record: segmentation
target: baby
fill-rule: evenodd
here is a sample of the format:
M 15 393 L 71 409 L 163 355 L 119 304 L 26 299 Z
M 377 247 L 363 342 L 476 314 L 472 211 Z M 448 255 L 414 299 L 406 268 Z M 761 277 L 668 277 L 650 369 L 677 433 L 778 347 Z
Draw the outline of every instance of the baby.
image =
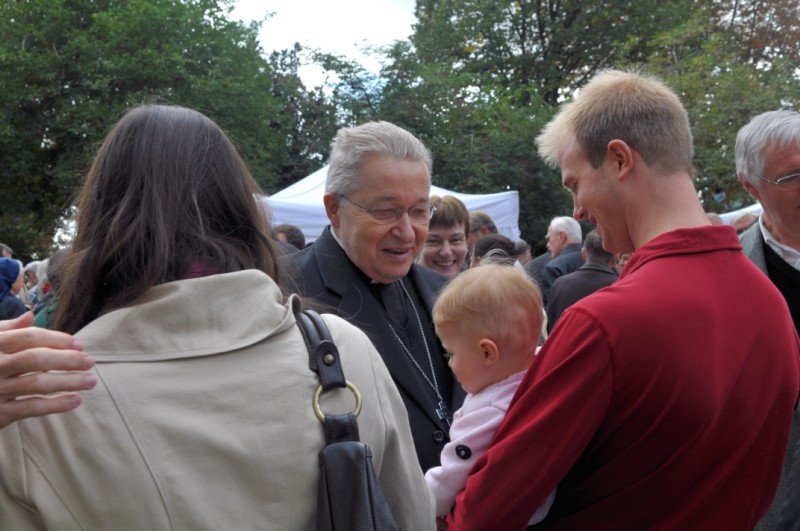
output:
M 433 309 L 433 318 L 437 333 L 449 355 L 449 365 L 465 390 L 469 393 L 460 409 L 455 413 L 450 432 L 451 441 L 444 448 L 441 455 L 441 466 L 428 470 L 424 477 L 435 496 L 437 517 L 445 517 L 453 507 L 456 494 L 464 488 L 470 469 L 486 450 L 534 356 L 543 317 L 541 293 L 523 270 L 499 264 L 484 264 L 457 275 L 441 293 Z M 555 490 L 534 513 L 528 524 L 540 522 L 545 518 L 555 498 Z

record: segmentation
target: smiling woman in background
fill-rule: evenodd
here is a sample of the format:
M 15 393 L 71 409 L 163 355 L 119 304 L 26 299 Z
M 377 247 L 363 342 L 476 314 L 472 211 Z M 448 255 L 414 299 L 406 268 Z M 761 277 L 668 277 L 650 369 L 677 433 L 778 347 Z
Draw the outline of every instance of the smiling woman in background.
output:
M 467 236 L 469 232 L 469 214 L 464 204 L 454 196 L 435 196 L 430 196 L 430 202 L 436 209 L 431 217 L 428 234 L 419 258 L 421 264 L 440 273 L 450 279 L 454 278 L 461 270 L 468 251 L 467 242 Z

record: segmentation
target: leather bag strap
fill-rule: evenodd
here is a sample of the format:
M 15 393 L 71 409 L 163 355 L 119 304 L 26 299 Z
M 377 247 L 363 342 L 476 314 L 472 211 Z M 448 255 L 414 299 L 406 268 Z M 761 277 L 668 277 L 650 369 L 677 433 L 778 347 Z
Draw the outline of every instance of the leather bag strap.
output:
M 331 337 L 329 330 L 319 314 L 312 310 L 299 311 L 299 303 L 295 297 L 293 304 L 293 310 L 297 321 L 306 343 L 309 354 L 309 368 L 317 374 L 322 386 L 323 392 L 335 387 L 341 388 L 345 387 L 346 382 L 341 364 L 339 352 Z
M 333 341 L 327 326 L 318 313 L 313 310 L 300 311 L 299 301 L 295 298 L 292 302 L 292 307 L 296 320 L 304 338 L 309 354 L 309 368 L 316 373 L 320 381 L 323 392 L 333 388 L 345 388 L 346 384 L 338 349 Z M 352 413 L 337 415 L 324 414 L 324 429 L 327 445 L 347 441 L 359 441 L 359 433 L 356 415 Z

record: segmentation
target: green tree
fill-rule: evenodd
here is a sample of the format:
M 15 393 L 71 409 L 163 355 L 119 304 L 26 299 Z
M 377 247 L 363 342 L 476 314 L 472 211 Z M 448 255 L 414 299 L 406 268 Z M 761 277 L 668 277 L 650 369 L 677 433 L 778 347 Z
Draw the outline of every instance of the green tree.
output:
M 416 9 L 418 22 L 409 43 L 397 43 L 390 52 L 390 64 L 383 70 L 384 84 L 379 115 L 405 126 L 426 140 L 434 153 L 434 182 L 470 192 L 489 192 L 513 188 L 520 192 L 521 211 L 520 226 L 524 237 L 537 239 L 541 247 L 549 218 L 571 212 L 569 197 L 561 190 L 560 177 L 541 163 L 536 152 L 535 138 L 543 125 L 552 117 L 558 104 L 600 69 L 647 57 L 651 54 L 650 34 L 685 20 L 688 0 L 664 3 L 653 0 L 633 3 L 524 0 L 419 0 Z
M 509 186 L 521 191 L 521 226 L 526 237 L 540 237 L 549 216 L 570 211 L 556 174 L 539 163 L 533 142 L 541 126 L 553 115 L 558 104 L 567 99 L 602 67 L 643 67 L 660 75 L 679 93 L 691 117 L 696 144 L 697 185 L 708 210 L 724 211 L 749 201 L 734 178 L 733 143 L 737 130 L 753 115 L 768 109 L 797 106 L 799 100 L 797 59 L 800 55 L 800 0 L 694 0 L 625 2 L 550 0 L 419 0 L 416 11 L 419 21 L 409 43 L 399 43 L 391 50 L 380 107 L 381 115 L 404 125 L 427 140 L 435 155 L 435 181 L 473 191 L 495 191 Z
M 276 100 L 281 102 L 281 108 L 272 119 L 275 128 L 280 131 L 284 131 L 283 140 L 286 155 L 277 162 L 277 178 L 266 191 L 275 192 L 297 181 L 318 169 L 328 157 L 330 149 L 330 143 L 339 125 L 337 118 L 336 105 L 326 93 L 324 87 L 306 88 L 299 76 L 299 69 L 302 64 L 305 52 L 299 44 L 295 44 L 291 49 L 273 52 L 268 59 L 273 78 L 271 93 Z
M 520 229 L 523 237 L 538 240 L 541 249 L 548 222 L 554 216 L 571 212 L 569 196 L 561 186 L 559 176 L 545 167 L 536 153 L 535 138 L 541 128 L 552 116 L 555 107 L 543 103 L 533 89 L 514 89 L 486 84 L 480 88 L 474 86 L 472 74 L 454 72 L 437 63 L 422 63 L 407 43 L 398 43 L 391 52 L 392 60 L 383 73 L 385 83 L 380 106 L 380 116 L 409 129 L 421 138 L 434 154 L 433 182 L 437 185 L 470 193 L 488 193 L 514 189 L 520 193 Z
M 696 183 L 706 209 L 715 212 L 724 212 L 750 203 L 754 200 L 741 188 L 735 173 L 734 146 L 737 131 L 754 116 L 768 110 L 797 107 L 800 102 L 800 84 L 795 53 L 800 52 L 800 44 L 777 39 L 769 46 L 753 45 L 773 38 L 784 27 L 789 34 L 800 31 L 797 24 L 800 2 L 740 2 L 707 2 L 699 4 L 692 19 L 653 38 L 653 53 L 648 59 L 648 65 L 659 74 L 678 92 L 690 116 L 695 142 Z M 794 19 L 788 22 L 786 4 L 793 4 Z M 759 6 L 766 8 L 763 13 L 758 11 Z
M 277 179 L 277 170 L 287 157 L 285 139 L 295 124 L 275 119 L 281 112 L 281 103 L 274 95 L 272 73 L 257 43 L 258 24 L 247 25 L 227 19 L 231 2 L 212 0 L 94 0 L 90 2 L 65 0 L 11 0 L 0 3 L 0 181 L 4 204 L 0 216 L 0 240 L 10 243 L 23 257 L 45 253 L 51 245 L 54 224 L 70 208 L 71 200 L 87 168 L 92 150 L 126 108 L 142 103 L 157 102 L 185 105 L 204 112 L 229 131 L 258 181 L 267 188 Z
M 419 20 L 411 40 L 420 59 L 426 63 L 439 63 L 456 72 L 468 72 L 474 76 L 479 87 L 487 82 L 516 90 L 521 103 L 526 103 L 534 91 L 548 104 L 556 104 L 560 97 L 582 85 L 600 69 L 610 66 L 619 60 L 632 61 L 648 54 L 648 36 L 685 20 L 691 0 L 662 1 L 644 0 L 629 2 L 566 0 L 419 0 L 415 11 Z M 625 57 L 619 58 L 621 44 L 627 44 Z

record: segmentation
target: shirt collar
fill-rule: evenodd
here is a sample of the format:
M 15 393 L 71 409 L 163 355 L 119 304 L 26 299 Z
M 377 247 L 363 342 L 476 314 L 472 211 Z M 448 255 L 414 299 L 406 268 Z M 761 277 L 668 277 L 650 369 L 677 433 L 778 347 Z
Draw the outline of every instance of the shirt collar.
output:
M 330 226 L 330 232 L 333 238 L 344 251 L 344 247 L 341 241 L 338 236 L 335 232 L 332 226 Z
M 759 217 L 758 223 L 765 243 L 778 254 L 781 258 L 795 269 L 800 270 L 800 251 L 779 242 L 770 232 L 766 227 L 763 221 L 763 212 Z
M 579 269 L 591 269 L 606 272 L 617 276 L 620 274 L 616 270 L 612 268 L 598 263 L 591 262 L 587 262 Z

